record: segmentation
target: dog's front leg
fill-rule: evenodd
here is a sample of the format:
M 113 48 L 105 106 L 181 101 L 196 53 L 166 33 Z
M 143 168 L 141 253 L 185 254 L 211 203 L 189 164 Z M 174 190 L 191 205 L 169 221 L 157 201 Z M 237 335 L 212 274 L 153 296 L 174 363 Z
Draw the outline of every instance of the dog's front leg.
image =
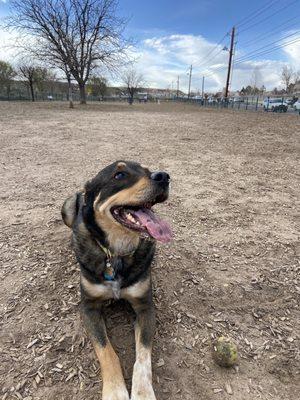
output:
M 119 360 L 107 336 L 105 324 L 101 312 L 101 303 L 99 302 L 86 299 L 82 299 L 82 314 L 85 326 L 92 340 L 95 351 L 100 363 L 103 383 L 102 400 L 129 400 L 129 397 L 124 380 Z
M 145 298 L 135 299 L 131 301 L 131 303 L 135 311 L 137 316 L 135 328 L 136 352 L 136 360 L 134 365 L 132 383 L 132 389 L 131 400 L 156 400 L 156 399 L 152 385 L 152 373 L 151 358 L 152 344 L 155 327 L 155 314 L 152 299 L 151 288 L 150 290 Z

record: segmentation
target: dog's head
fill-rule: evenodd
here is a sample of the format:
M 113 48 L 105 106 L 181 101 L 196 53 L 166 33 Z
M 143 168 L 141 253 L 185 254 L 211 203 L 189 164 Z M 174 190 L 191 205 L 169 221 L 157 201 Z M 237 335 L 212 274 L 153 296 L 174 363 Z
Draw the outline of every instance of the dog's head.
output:
M 109 236 L 113 235 L 118 236 L 131 235 L 131 237 L 150 237 L 163 242 L 167 242 L 171 240 L 172 234 L 168 224 L 157 216 L 152 209 L 155 204 L 163 202 L 168 198 L 170 176 L 165 172 L 151 172 L 146 168 L 135 162 L 127 161 L 118 161 L 103 169 L 91 180 L 85 186 L 85 207 L 92 209 L 96 224 Z

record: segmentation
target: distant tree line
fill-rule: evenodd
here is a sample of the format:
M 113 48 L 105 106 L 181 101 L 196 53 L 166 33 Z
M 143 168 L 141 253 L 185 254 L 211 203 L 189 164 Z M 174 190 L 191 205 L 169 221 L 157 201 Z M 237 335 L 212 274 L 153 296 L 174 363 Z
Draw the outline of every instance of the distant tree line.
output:
M 13 82 L 13 81 L 17 74 L 13 67 L 8 63 L 0 60 L 0 88 L 4 88 L 6 95 L 9 100 L 10 97 L 11 89 Z
M 36 94 L 52 94 L 60 90 L 64 87 L 61 83 L 61 81 L 57 76 L 53 69 L 46 68 L 27 61 L 19 64 L 17 67 L 13 67 L 10 63 L 0 60 L 0 95 L 5 96 L 8 100 L 10 99 L 14 88 L 21 82 L 26 89 L 32 101 L 36 101 Z M 108 82 L 106 78 L 95 74 L 91 76 L 86 85 L 88 94 L 93 97 L 96 97 L 100 100 L 108 93 Z M 68 89 L 67 94 L 68 101 L 69 99 L 70 93 Z M 77 89 L 73 86 L 72 92 Z
M 266 90 L 265 86 L 263 85 L 259 88 L 255 86 L 247 85 L 249 86 L 244 87 L 240 90 L 240 94 L 244 96 L 256 95 L 260 95 L 264 93 Z

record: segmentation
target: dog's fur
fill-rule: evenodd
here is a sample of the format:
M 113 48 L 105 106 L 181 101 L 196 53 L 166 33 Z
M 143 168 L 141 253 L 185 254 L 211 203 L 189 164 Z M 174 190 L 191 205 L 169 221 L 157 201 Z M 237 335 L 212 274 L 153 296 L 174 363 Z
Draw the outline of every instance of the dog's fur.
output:
M 153 204 L 165 201 L 168 196 L 168 180 L 161 182 L 154 181 L 149 170 L 134 162 L 117 161 L 99 172 L 91 181 L 87 182 L 83 191 L 77 193 L 66 200 L 62 208 L 62 216 L 66 225 L 72 229 L 72 241 L 74 250 L 81 269 L 81 309 L 85 326 L 92 340 L 101 367 L 103 384 L 102 400 L 128 400 L 129 398 L 118 358 L 111 345 L 107 335 L 102 313 L 102 306 L 104 300 L 121 298 L 128 300 L 136 313 L 137 319 L 135 328 L 136 348 L 136 360 L 133 371 L 131 400 L 156 400 L 152 385 L 151 358 L 151 349 L 155 326 L 155 317 L 152 296 L 150 268 L 155 249 L 155 241 L 148 238 L 141 237 L 140 232 L 130 229 L 118 222 L 111 214 L 112 207 L 125 205 L 136 206 L 149 202 Z M 115 275 L 113 280 L 106 280 L 104 276 L 107 260 L 106 248 L 113 254 L 111 261 L 114 269 Z M 120 171 L 126 178 L 119 180 L 115 179 Z

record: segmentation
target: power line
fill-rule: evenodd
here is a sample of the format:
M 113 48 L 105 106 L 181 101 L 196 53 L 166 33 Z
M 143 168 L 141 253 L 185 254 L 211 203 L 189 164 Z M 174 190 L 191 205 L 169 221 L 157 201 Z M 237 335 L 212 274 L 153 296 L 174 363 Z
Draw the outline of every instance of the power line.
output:
M 224 69 L 228 68 L 227 64 L 223 64 L 225 65 L 222 65 L 216 68 L 212 71 L 205 73 L 205 69 L 203 72 L 203 76 L 204 74 L 205 78 L 208 78 L 214 75 L 218 72 Z
M 257 36 L 256 36 L 250 40 L 246 41 L 243 45 L 243 48 L 249 47 L 250 44 L 252 44 L 261 38 L 265 38 L 270 36 L 275 33 L 282 31 L 282 27 L 292 21 L 296 19 L 298 20 L 294 23 L 288 26 L 287 28 L 290 28 L 294 26 L 299 24 L 299 15 L 298 15 L 285 21 L 281 24 L 275 27 L 275 28 L 265 32 Z
M 203 65 L 209 62 L 210 62 L 218 56 L 223 50 L 223 48 L 218 51 L 217 53 L 212 56 L 213 53 L 217 50 L 224 40 L 229 34 L 229 32 L 226 32 L 222 38 L 219 41 L 213 48 L 213 49 L 208 52 L 200 64 L 196 67 L 197 69 Z M 191 80 L 192 74 L 192 65 L 189 70 L 189 93 L 190 93 Z M 208 57 L 211 56 L 213 57 Z M 198 78 L 193 78 L 196 79 Z M 189 98 L 189 94 L 188 95 Z
M 277 42 L 277 41 L 269 43 L 268 44 L 250 52 L 251 53 L 246 54 L 243 56 L 239 58 L 238 58 L 234 61 L 234 65 L 236 65 L 236 63 L 242 63 L 245 59 L 245 62 L 250 55 L 252 57 L 250 58 L 255 58 L 256 54 L 256 52 L 262 50 L 266 47 Z M 208 77 L 225 68 L 225 65 L 224 65 L 216 68 L 212 71 L 207 74 L 204 75 L 207 77 Z M 284 36 L 281 40 L 287 39 L 288 37 L 296 35 L 298 32 L 298 31 L 291 34 Z M 265 49 L 268 50 L 270 49 Z M 259 54 L 261 53 L 260 51 Z M 208 69 L 210 68 L 209 66 Z
M 271 0 L 266 4 L 250 14 L 237 23 L 239 28 L 245 26 L 239 33 L 242 33 L 268 20 L 283 10 L 288 8 L 295 4 L 298 0 L 294 0 L 287 5 L 278 9 L 274 12 L 253 24 L 248 26 L 247 25 L 256 18 L 270 9 L 270 7 L 276 5 L 280 0 Z M 234 61 L 234 65 L 239 65 L 258 56 L 271 53 L 271 52 L 285 47 L 290 44 L 300 41 L 300 39 L 297 39 L 268 48 L 269 46 L 277 43 L 279 41 L 271 42 L 235 60 Z M 201 62 L 200 66 L 208 63 L 215 59 L 222 51 L 221 48 L 215 55 L 214 53 L 220 44 L 228 34 L 228 32 L 215 47 L 206 55 L 205 59 Z M 266 32 L 270 35 L 262 34 L 254 38 L 254 40 L 263 37 L 269 37 L 272 32 L 277 32 L 279 28 L 286 25 L 291 21 L 292 21 L 299 17 L 296 16 L 285 21 L 273 29 Z M 220 65 L 204 75 L 207 79 L 226 67 L 225 65 Z M 226 87 L 229 86 L 232 78 L 233 63 L 231 63 L 229 77 L 229 82 L 226 83 Z M 294 32 L 283 37 L 281 40 L 286 39 L 297 34 L 299 32 Z M 246 44 L 253 43 L 253 40 L 246 42 Z M 208 72 L 212 68 L 208 67 Z M 297 25 L 297 22 L 291 25 Z M 237 42 L 235 42 L 235 48 Z M 226 80 L 228 81 L 228 75 Z
M 265 12 L 269 7 L 275 3 L 279 2 L 281 0 L 271 0 L 266 4 L 255 11 L 251 13 L 247 16 L 245 17 L 237 23 L 236 24 L 237 27 L 243 26 L 244 25 L 251 21 L 259 15 Z
M 255 18 L 256 18 L 261 14 L 268 10 L 270 6 L 276 4 L 280 0 L 270 0 L 269 2 L 241 20 L 237 25 L 242 26 L 250 22 Z M 212 61 L 221 53 L 223 49 L 219 49 L 219 50 L 215 55 L 214 53 L 218 48 L 219 46 L 223 41 L 229 34 L 228 31 L 223 37 L 215 46 L 211 51 L 207 53 L 207 54 L 202 61 L 200 65 L 196 66 L 198 68 Z M 291 5 L 294 3 L 290 4 Z
M 213 49 L 208 52 L 202 61 L 197 67 L 201 67 L 200 66 L 205 64 L 215 58 L 222 50 L 223 49 L 219 49 L 219 52 L 212 57 L 213 58 L 209 58 L 209 56 L 213 54 L 215 50 L 217 50 L 224 40 L 229 34 L 229 32 L 226 32 L 226 33 L 219 42 L 215 45 Z M 207 59 L 208 58 L 208 61 Z
M 239 59 L 236 63 L 235 65 L 237 65 L 241 64 L 246 61 L 249 61 L 255 57 L 263 55 L 268 54 L 279 49 L 281 49 L 288 46 L 288 45 L 300 42 L 300 38 L 297 38 L 297 39 L 275 46 L 270 49 L 266 49 L 266 50 L 248 57 L 247 58 Z
M 240 34 L 250 29 L 251 29 L 256 26 L 269 19 L 273 16 L 277 14 L 283 10 L 288 9 L 286 8 L 290 7 L 298 1 L 300 0 L 295 0 L 287 6 L 288 5 L 286 5 L 273 13 L 270 15 L 257 22 L 254 24 L 250 25 L 250 26 L 243 29 L 239 31 L 239 35 Z
M 250 57 L 248 56 L 254 55 L 255 57 L 256 52 L 262 50 L 271 45 L 278 43 L 278 40 L 271 42 L 266 45 L 263 46 L 257 49 L 252 51 L 237 59 L 236 61 L 241 61 L 245 58 Z M 289 34 L 281 38 L 281 40 L 283 40 L 295 35 L 300 34 L 300 30 L 297 31 L 291 34 Z M 268 50 L 267 48 L 266 50 Z
M 234 63 L 235 66 L 242 64 L 248 61 L 252 60 L 258 56 L 268 54 L 275 51 L 279 50 L 292 44 L 300 42 L 300 38 L 298 38 L 284 43 L 282 43 L 269 49 L 267 49 L 256 54 L 251 55 L 246 58 L 241 59 L 237 59 Z M 214 70 L 205 74 L 205 77 L 208 78 L 212 76 L 216 73 L 226 68 L 226 64 L 218 67 Z
M 197 68 L 202 67 L 200 66 L 208 63 L 215 59 L 223 50 L 223 48 L 221 49 L 212 57 L 206 61 L 205 62 L 201 62 L 201 64 L 197 66 Z

